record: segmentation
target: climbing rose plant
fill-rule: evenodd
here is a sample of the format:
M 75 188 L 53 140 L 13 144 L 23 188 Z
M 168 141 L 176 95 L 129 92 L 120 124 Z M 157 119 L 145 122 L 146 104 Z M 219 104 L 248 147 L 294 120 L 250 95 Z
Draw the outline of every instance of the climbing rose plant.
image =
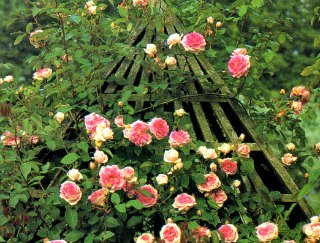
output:
M 147 23 L 161 29 L 160 20 L 166 17 L 156 1 L 138 0 L 115 3 L 111 1 L 40 1 L 26 1 L 26 3 L 32 12 L 32 21 L 26 27 L 26 32 L 17 37 L 17 43 L 28 35 L 30 44 L 39 51 L 37 56 L 31 57 L 28 61 L 34 64 L 34 73 L 29 82 L 21 83 L 9 75 L 0 80 L 2 86 L 1 107 L 2 143 L 0 160 L 1 184 L 0 241 L 25 242 L 175 242 L 236 242 L 244 240 L 251 242 L 300 242 L 304 240 L 314 243 L 320 239 L 318 216 L 311 217 L 310 222 L 297 222 L 291 229 L 286 222 L 293 209 L 264 200 L 260 195 L 247 189 L 245 178 L 251 175 L 255 168 L 246 136 L 242 134 L 231 143 L 206 142 L 198 140 L 191 128 L 190 115 L 181 107 L 170 113 L 141 112 L 135 111 L 128 101 L 132 94 L 160 93 L 166 95 L 180 91 L 194 76 L 179 66 L 177 56 L 205 55 L 206 51 L 211 50 L 210 39 L 224 24 L 207 15 L 202 22 L 211 27 L 205 31 L 201 28 L 185 33 L 165 33 L 157 30 L 156 43 L 146 43 L 132 46 L 130 40 Z M 139 64 L 155 75 L 156 82 L 119 93 L 119 100 L 105 98 L 105 76 L 111 84 L 127 86 L 127 81 L 107 70 L 114 62 L 120 62 L 124 57 L 133 59 L 136 54 L 146 58 Z M 254 50 L 247 50 L 243 42 L 224 59 L 229 81 L 238 84 L 233 87 L 235 96 L 240 94 L 250 74 L 256 71 L 252 62 Z M 304 85 L 293 87 L 290 97 L 279 99 L 274 121 L 279 123 L 284 119 L 295 122 L 310 99 L 311 91 Z M 281 160 L 288 170 L 300 160 L 295 144 L 289 143 Z M 313 158 L 319 157 L 320 147 L 318 143 L 307 151 Z M 163 75 L 164 70 L 174 78 L 171 87 Z M 307 169 L 313 178 L 310 183 L 317 180 L 310 165 Z M 271 192 L 274 201 L 278 198 L 280 192 Z M 281 91 L 282 98 L 286 93 Z

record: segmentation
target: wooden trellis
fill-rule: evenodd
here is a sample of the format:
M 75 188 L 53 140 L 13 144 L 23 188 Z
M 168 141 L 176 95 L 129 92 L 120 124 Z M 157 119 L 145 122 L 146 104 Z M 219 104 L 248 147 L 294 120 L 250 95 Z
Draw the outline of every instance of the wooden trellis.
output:
M 279 159 L 256 131 L 256 128 L 251 119 L 241 105 L 235 100 L 231 98 L 226 98 L 231 96 L 230 92 L 212 66 L 203 55 L 190 55 L 186 57 L 180 55 L 176 57 L 179 66 L 186 71 L 190 71 L 195 77 L 200 77 L 186 83 L 186 87 L 185 96 L 180 94 L 171 94 L 169 98 L 162 94 L 154 94 L 151 96 L 147 94 L 142 95 L 133 93 L 129 99 L 129 103 L 137 110 L 143 110 L 143 108 L 148 107 L 155 101 L 164 100 L 171 100 L 173 102 L 157 108 L 157 111 L 172 113 L 175 109 L 184 108 L 190 115 L 193 133 L 199 140 L 212 142 L 236 144 L 239 136 L 243 132 L 246 137 L 245 143 L 251 148 L 251 157 L 253 158 L 255 168 L 253 173 L 248 177 L 243 176 L 242 178 L 247 190 L 256 192 L 262 195 L 263 198 L 270 199 L 270 191 L 280 191 L 281 197 L 276 203 L 284 205 L 288 208 L 293 204 L 297 204 L 292 213 L 293 216 L 292 221 L 299 221 L 308 217 L 312 216 L 312 211 L 304 199 L 298 201 L 296 196 L 300 190 Z M 121 97 L 120 93 L 130 90 L 142 84 L 146 84 L 153 81 L 153 77 L 141 63 L 144 59 L 149 58 L 145 55 L 135 55 L 134 59 L 124 58 L 118 62 L 115 62 L 108 67 L 107 74 L 109 78 L 114 75 L 127 79 L 128 85 L 118 85 L 114 82 L 107 82 L 104 88 L 105 98 L 108 100 L 117 100 Z M 186 29 L 170 9 L 169 10 L 163 1 L 160 7 L 166 16 L 164 17 L 165 25 L 163 32 L 169 35 L 175 33 L 187 33 Z M 156 34 L 156 27 L 149 25 L 142 28 L 132 40 L 132 45 L 141 48 L 145 47 L 147 43 L 153 43 L 157 37 Z M 221 96 L 211 95 L 214 84 L 219 85 L 219 90 L 214 90 L 220 92 Z

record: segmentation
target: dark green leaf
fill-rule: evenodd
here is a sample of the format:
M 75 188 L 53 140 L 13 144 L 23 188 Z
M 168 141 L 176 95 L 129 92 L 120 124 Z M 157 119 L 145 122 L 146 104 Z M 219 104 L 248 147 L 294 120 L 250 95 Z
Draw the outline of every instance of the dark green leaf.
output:
M 67 209 L 65 215 L 66 221 L 71 228 L 74 229 L 76 226 L 78 222 L 78 217 L 77 210 L 73 209 Z
M 70 153 L 68 154 L 62 158 L 61 163 L 64 164 L 71 164 L 75 162 L 80 157 L 75 153 Z
M 117 193 L 113 193 L 111 196 L 111 202 L 114 204 L 119 204 L 121 201 L 120 197 Z

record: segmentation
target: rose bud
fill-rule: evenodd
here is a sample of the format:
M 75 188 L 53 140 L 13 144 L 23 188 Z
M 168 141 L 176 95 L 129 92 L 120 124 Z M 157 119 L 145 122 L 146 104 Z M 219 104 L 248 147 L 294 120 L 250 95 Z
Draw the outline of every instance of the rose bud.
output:
M 164 154 L 164 161 L 170 163 L 176 163 L 181 162 L 181 158 L 179 158 L 179 154 L 177 150 L 173 149 L 169 149 L 171 150 L 166 150 Z
M 218 28 L 222 27 L 222 22 L 220 21 L 219 20 L 216 24 L 216 28 Z
M 171 49 L 173 45 L 179 44 L 181 42 L 182 36 L 182 35 L 177 34 L 179 33 L 175 33 L 173 34 L 172 34 L 168 37 L 167 42 L 168 46 L 169 44 L 169 49 Z
M 212 171 L 216 171 L 217 169 L 217 165 L 215 163 L 211 163 L 210 166 L 210 170 Z
M 94 154 L 94 157 L 91 158 L 95 160 L 95 162 L 97 162 L 99 164 L 103 164 L 108 162 L 108 157 L 103 151 L 97 150 L 96 150 Z
M 214 18 L 210 16 L 210 17 L 207 18 L 207 23 L 209 24 L 213 24 L 215 20 Z
M 245 134 L 241 133 L 243 134 L 240 134 L 239 139 L 242 141 L 244 141 L 245 137 Z
M 88 9 L 89 14 L 91 15 L 95 15 L 96 13 L 97 6 L 90 6 Z
M 242 182 L 238 180 L 234 180 L 232 184 L 233 187 L 236 188 L 240 187 L 241 183 Z
M 97 165 L 93 162 L 90 162 L 89 166 L 91 170 L 94 170 L 96 166 Z
M 168 57 L 165 59 L 165 63 L 167 67 L 171 67 L 176 65 L 177 63 L 177 61 L 175 57 L 166 56 Z
M 67 175 L 70 179 L 74 181 L 78 181 L 83 180 L 83 176 L 82 175 L 79 171 L 78 169 L 72 169 L 68 171 Z
M 4 82 L 10 83 L 14 81 L 14 77 L 11 75 L 7 75 L 9 76 L 4 77 L 3 81 L 4 79 Z
M 0 85 L 3 84 L 4 81 L 1 77 L 0 80 Z
M 169 179 L 167 175 L 163 174 L 159 174 L 156 178 L 156 180 L 159 186 L 160 185 L 164 185 L 168 183 Z
M 229 144 L 225 143 L 223 144 L 219 147 L 218 146 L 218 150 L 225 154 L 229 153 L 231 150 L 231 146 Z
M 285 90 L 283 89 L 282 89 L 279 91 L 280 95 L 284 95 L 285 94 Z
M 147 53 L 147 55 L 148 53 L 150 58 L 154 57 L 156 52 L 157 52 L 157 48 L 156 45 L 152 44 L 147 44 L 146 48 L 143 50 Z
M 282 161 L 285 165 L 289 166 L 297 160 L 297 157 L 295 157 L 290 153 L 286 153 L 288 154 L 284 154 L 284 155 L 281 159 Z
M 291 151 L 295 149 L 295 144 L 291 143 L 287 143 L 289 144 L 286 144 L 286 148 L 290 151 Z
M 174 115 L 181 117 L 185 115 L 186 114 L 185 110 L 181 108 L 181 109 L 176 110 L 174 113 Z
M 64 113 L 60 112 L 57 112 L 54 117 L 54 118 L 60 125 L 62 123 L 65 117 Z

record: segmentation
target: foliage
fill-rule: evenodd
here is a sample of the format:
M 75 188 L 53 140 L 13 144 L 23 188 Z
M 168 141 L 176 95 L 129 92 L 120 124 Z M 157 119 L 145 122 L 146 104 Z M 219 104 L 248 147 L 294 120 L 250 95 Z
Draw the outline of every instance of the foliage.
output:
M 141 233 L 152 232 L 158 237 L 161 228 L 169 217 L 182 228 L 184 239 L 192 239 L 190 233 L 199 225 L 205 225 L 211 230 L 213 241 L 219 241 L 216 229 L 222 224 L 229 222 L 238 226 L 240 242 L 256 242 L 255 226 L 271 220 L 280 226 L 280 240 L 293 239 L 300 243 L 304 237 L 301 231 L 303 222 L 297 223 L 294 230 L 290 229 L 287 222 L 294 205 L 289 209 L 275 203 L 279 196 L 279 192 L 271 192 L 272 201 L 266 199 L 262 194 L 245 191 L 243 187 L 231 186 L 235 179 L 242 180 L 242 176 L 250 176 L 254 168 L 252 159 L 242 155 L 237 150 L 243 141 L 239 138 L 233 145 L 233 151 L 226 155 L 220 152 L 208 160 L 195 152 L 201 146 L 213 147 L 218 151 L 218 143 L 205 143 L 194 139 L 185 146 L 177 148 L 183 163 L 183 169 L 163 161 L 163 151 L 170 149 L 167 138 L 160 140 L 153 137 L 153 142 L 146 146 L 136 146 L 123 136 L 123 129 L 111 122 L 114 140 L 106 141 L 95 139 L 95 132 L 87 134 L 83 117 L 94 112 L 112 120 L 123 113 L 125 123 L 132 125 L 140 117 L 128 101 L 131 95 L 162 95 L 167 98 L 172 93 L 182 94 L 188 81 L 198 78 L 185 68 L 165 68 L 154 61 L 152 57 L 139 60 L 138 64 L 146 68 L 155 77 L 152 84 L 145 77 L 139 86 L 132 87 L 128 85 L 128 80 L 111 72 L 113 65 L 125 57 L 133 60 L 135 56 L 144 57 L 145 40 L 132 46 L 133 37 L 137 36 L 143 25 L 156 25 L 157 35 L 154 43 L 161 47 L 168 36 L 162 31 L 164 14 L 156 3 L 143 7 L 135 7 L 130 3 L 115 1 L 101 1 L 97 3 L 96 14 L 90 14 L 82 0 L 51 1 L 26 1 L 29 13 L 24 15 L 28 21 L 25 29 L 16 38 L 16 44 L 26 41 L 35 30 L 44 30 L 32 44 L 39 44 L 36 55 L 28 58 L 28 62 L 36 69 L 51 68 L 54 72 L 39 78 L 40 73 L 35 74 L 33 80 L 8 82 L 2 84 L 0 120 L 3 134 L 0 161 L 1 182 L 0 241 L 41 242 L 44 238 L 55 239 L 63 238 L 69 242 L 129 242 Z M 309 173 L 308 182 L 297 197 L 304 198 L 319 182 L 319 169 L 316 162 L 319 155 L 317 148 L 307 148 L 304 138 L 304 132 L 299 125 L 300 117 L 293 114 L 291 105 L 298 97 L 279 96 L 273 103 L 256 82 L 267 79 L 277 71 L 277 67 L 289 65 L 291 60 L 277 60 L 279 48 L 290 49 L 285 42 L 291 38 L 282 28 L 291 24 L 291 19 L 277 19 L 281 9 L 271 19 L 266 19 L 267 12 L 259 13 L 267 3 L 261 1 L 237 1 L 226 6 L 218 3 L 208 4 L 203 1 L 186 1 L 181 11 L 190 31 L 204 33 L 208 26 L 205 19 L 210 15 L 223 21 L 223 27 L 215 29 L 214 35 L 207 36 L 209 49 L 198 55 L 205 55 L 213 60 L 218 59 L 216 67 L 223 71 L 232 51 L 238 47 L 246 47 L 252 57 L 252 68 L 247 78 L 235 79 L 226 74 L 222 77 L 234 95 L 250 108 L 250 113 L 260 124 L 256 130 L 266 136 L 266 141 L 276 141 L 280 151 L 284 151 L 284 143 L 293 142 L 299 147 L 295 152 L 303 162 L 302 167 L 296 164 L 292 172 L 300 173 L 304 171 Z M 134 168 L 137 180 L 134 184 L 135 197 L 131 198 L 125 190 L 106 191 L 105 205 L 93 205 L 87 199 L 93 191 L 101 189 L 99 182 L 101 166 L 92 162 L 96 150 L 102 151 L 109 156 L 109 164 L 123 168 L 130 166 Z M 229 156 L 238 162 L 239 173 L 227 176 L 219 167 L 216 173 L 223 182 L 222 189 L 228 194 L 228 200 L 222 208 L 210 197 L 199 191 L 197 186 L 205 181 L 204 175 L 210 172 L 209 161 L 218 163 Z M 83 177 L 77 184 L 82 189 L 82 199 L 73 206 L 59 197 L 59 189 L 62 183 L 67 180 L 67 173 L 74 168 L 79 169 Z M 188 131 L 192 124 L 187 114 L 181 117 L 176 114 L 160 114 L 169 124 L 170 130 L 182 129 Z M 172 206 L 175 197 L 184 192 L 194 195 L 198 204 L 189 210 L 176 210 Z M 150 192 L 138 189 L 145 184 L 152 184 L 160 196 L 156 205 L 149 207 L 140 202 L 136 195 L 139 191 L 144 197 L 151 197 Z M 106 87 L 114 85 L 128 86 L 124 92 L 118 92 L 118 100 L 106 100 Z M 185 56 L 190 54 L 177 47 L 170 50 L 166 47 L 157 56 L 162 64 L 167 54 Z M 155 177 L 160 174 L 169 174 L 169 182 L 165 185 L 157 185 Z M 145 122 L 158 115 L 152 112 L 142 112 Z M 303 116 L 313 116 L 314 110 L 309 106 Z M 161 100 L 153 105 L 162 106 Z M 312 84 L 306 85 L 309 90 L 313 88 Z M 285 109 L 287 114 L 278 114 Z M 260 28 L 254 26 L 261 22 Z M 273 34 L 268 33 L 273 28 Z

